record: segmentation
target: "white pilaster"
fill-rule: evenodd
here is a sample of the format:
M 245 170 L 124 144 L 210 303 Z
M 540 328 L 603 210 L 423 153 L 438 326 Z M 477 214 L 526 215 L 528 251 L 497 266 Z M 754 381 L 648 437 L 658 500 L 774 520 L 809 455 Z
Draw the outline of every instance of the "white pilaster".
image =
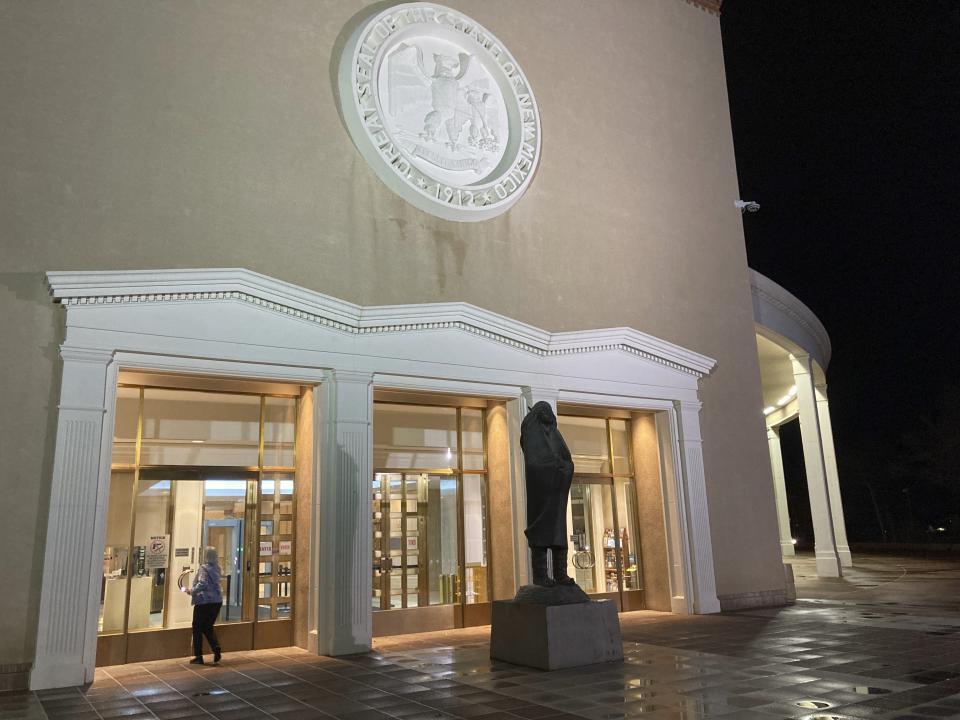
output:
M 372 634 L 371 598 L 372 590 L 372 373 L 336 370 L 331 372 L 320 388 L 322 410 L 319 491 L 319 553 L 317 619 L 318 653 L 328 655 L 343 655 L 370 650 Z
M 782 556 L 795 556 L 795 548 L 792 541 L 790 522 L 780 441 L 778 428 L 767 428 L 768 445 L 774 486 L 780 541 Z
M 683 503 L 689 549 L 690 577 L 692 584 L 693 613 L 700 614 L 720 612 L 720 604 L 717 597 L 708 506 L 706 492 L 706 484 L 699 419 L 700 402 L 674 402 L 678 418 L 679 434 L 681 449 Z
M 63 369 L 40 601 L 36 656 L 31 677 L 31 690 L 84 684 L 92 681 L 95 667 L 97 621 L 105 511 L 109 488 L 109 460 L 113 412 L 108 412 L 107 391 L 111 352 L 62 346 Z
M 542 387 L 523 387 L 522 393 L 526 406 L 523 411 L 524 416 L 537 402 L 544 401 L 549 403 L 555 415 L 557 414 L 557 408 L 559 396 L 559 391 L 555 389 Z
M 829 406 L 825 385 L 816 386 L 816 392 L 819 426 L 822 444 L 835 541 L 838 555 L 843 567 L 852 567 L 853 563 L 846 532 L 842 501 Z
M 835 540 L 823 447 L 818 416 L 812 360 L 808 354 L 791 355 L 795 383 L 797 387 L 797 394 L 805 468 L 815 539 L 815 552 L 818 576 L 826 577 L 840 577 L 842 573 Z

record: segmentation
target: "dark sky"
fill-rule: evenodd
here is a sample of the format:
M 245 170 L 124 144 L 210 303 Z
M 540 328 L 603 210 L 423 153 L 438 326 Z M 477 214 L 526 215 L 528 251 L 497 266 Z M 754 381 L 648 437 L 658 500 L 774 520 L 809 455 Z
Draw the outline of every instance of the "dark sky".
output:
M 960 0 L 725 0 L 721 20 L 741 197 L 761 203 L 761 211 L 743 217 L 750 265 L 794 293 L 818 315 L 830 334 L 834 352 L 827 378 L 850 539 L 874 539 L 881 523 L 899 539 L 919 539 L 927 525 L 952 524 L 947 534 L 960 535 L 960 446 L 960 385 L 955 368 L 960 345 Z M 792 493 L 802 467 L 794 453 L 795 438 L 787 438 L 788 470 Z M 869 493 L 872 489 L 882 512 L 879 522 Z

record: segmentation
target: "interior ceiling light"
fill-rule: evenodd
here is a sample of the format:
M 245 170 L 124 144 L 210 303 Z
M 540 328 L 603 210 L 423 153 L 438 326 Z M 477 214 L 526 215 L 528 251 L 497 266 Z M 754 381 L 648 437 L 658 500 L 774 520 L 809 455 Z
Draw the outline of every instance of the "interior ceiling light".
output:
M 770 414 L 776 410 L 776 407 L 772 406 L 767 406 L 769 407 L 764 408 L 763 412 L 765 416 Z

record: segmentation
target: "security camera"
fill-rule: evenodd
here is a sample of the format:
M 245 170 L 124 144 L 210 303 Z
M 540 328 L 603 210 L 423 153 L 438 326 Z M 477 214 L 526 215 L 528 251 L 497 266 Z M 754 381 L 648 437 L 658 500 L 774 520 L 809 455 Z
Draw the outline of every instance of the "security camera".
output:
M 754 201 L 750 201 L 736 200 L 734 204 L 736 208 L 740 209 L 742 213 L 746 212 L 754 213 L 760 210 L 760 204 Z

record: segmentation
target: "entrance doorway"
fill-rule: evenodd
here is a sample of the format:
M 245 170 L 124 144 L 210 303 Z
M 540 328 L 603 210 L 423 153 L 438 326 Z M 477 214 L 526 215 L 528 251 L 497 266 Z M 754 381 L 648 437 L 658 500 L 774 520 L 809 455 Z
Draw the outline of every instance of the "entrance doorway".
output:
M 208 546 L 215 548 L 222 575 L 223 606 L 217 621 L 217 633 L 225 651 L 282 646 L 292 644 L 292 598 L 296 397 L 254 393 L 216 392 L 125 384 L 118 386 L 113 459 L 102 573 L 98 632 L 97 665 L 106 665 L 190 655 L 192 608 L 189 588 Z
M 645 609 L 644 583 L 637 504 L 637 493 L 633 473 L 630 420 L 622 418 L 592 417 L 563 413 L 558 418 L 558 425 L 571 451 L 575 468 L 568 509 L 568 526 L 571 530 L 571 550 L 568 556 L 568 573 L 587 594 L 615 601 L 620 611 Z
M 375 471 L 372 483 L 373 535 L 373 593 L 372 600 L 374 635 L 388 635 L 454 628 L 489 623 L 491 605 L 488 524 L 488 496 L 483 408 L 458 405 L 451 398 L 449 407 L 396 402 L 374 402 L 374 453 Z

